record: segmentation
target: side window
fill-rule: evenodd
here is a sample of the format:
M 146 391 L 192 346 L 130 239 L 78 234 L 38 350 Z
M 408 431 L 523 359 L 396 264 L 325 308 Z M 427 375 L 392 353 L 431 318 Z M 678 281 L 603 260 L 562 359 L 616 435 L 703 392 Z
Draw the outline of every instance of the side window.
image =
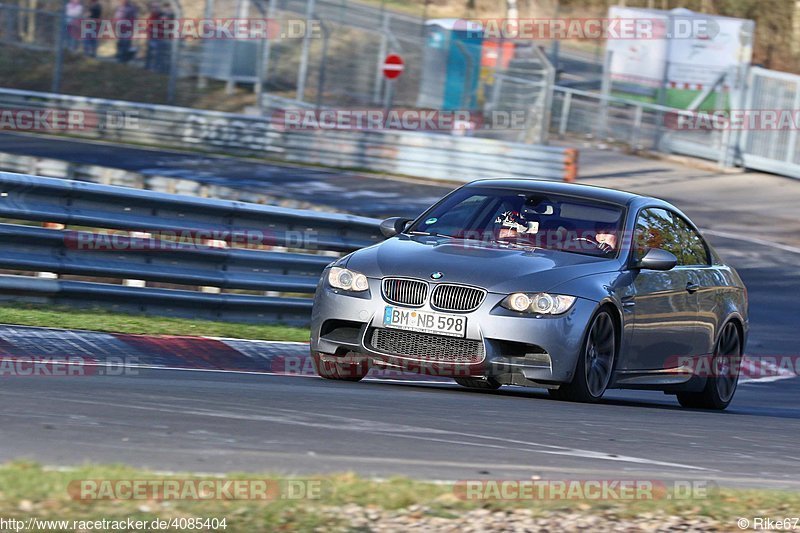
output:
M 642 211 L 638 216 L 634 233 L 634 260 L 639 261 L 650 248 L 659 248 L 671 252 L 680 260 L 681 256 L 681 243 L 674 222 L 672 214 L 664 209 L 656 208 L 650 208 Z
M 676 214 L 674 218 L 678 232 L 680 236 L 682 245 L 682 256 L 677 256 L 681 265 L 709 265 L 710 261 L 707 247 L 703 239 L 695 230 L 690 227 L 688 223 Z

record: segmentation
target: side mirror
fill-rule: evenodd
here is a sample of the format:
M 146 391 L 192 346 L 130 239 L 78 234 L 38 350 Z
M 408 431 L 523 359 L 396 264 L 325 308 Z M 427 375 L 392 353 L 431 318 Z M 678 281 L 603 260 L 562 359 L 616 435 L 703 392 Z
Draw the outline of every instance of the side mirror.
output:
M 383 220 L 380 224 L 380 231 L 387 239 L 400 233 L 405 230 L 407 226 L 413 220 L 403 217 L 393 217 Z
M 641 269 L 663 271 L 667 271 L 672 269 L 676 266 L 678 261 L 675 255 L 668 251 L 657 248 L 651 248 L 639 262 L 636 266 L 636 268 Z

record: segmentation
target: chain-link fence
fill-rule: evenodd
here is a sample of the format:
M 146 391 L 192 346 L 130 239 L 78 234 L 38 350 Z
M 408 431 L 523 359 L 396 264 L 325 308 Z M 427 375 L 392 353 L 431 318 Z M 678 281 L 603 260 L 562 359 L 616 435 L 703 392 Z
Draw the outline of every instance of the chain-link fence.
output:
M 526 142 L 545 142 L 550 102 L 555 73 L 546 56 L 534 43 L 521 41 L 501 43 L 488 40 L 480 44 L 453 42 L 455 52 L 442 52 L 441 34 L 432 29 L 432 21 L 425 21 L 422 17 L 396 13 L 374 6 L 338 0 L 262 0 L 267 2 L 266 12 L 286 26 L 293 20 L 319 20 L 321 30 L 317 38 L 277 40 L 267 43 L 262 54 L 266 97 L 262 107 L 310 106 L 318 109 L 355 107 L 382 108 L 390 104 L 396 108 L 448 108 L 440 92 L 453 89 L 453 84 L 461 84 L 456 99 L 449 102 L 450 108 L 466 109 L 483 117 L 495 112 L 523 111 L 526 118 L 522 127 L 472 130 L 469 134 Z M 382 63 L 388 54 L 399 54 L 404 60 L 404 70 L 400 77 L 390 83 L 382 74 Z M 446 70 L 456 62 L 461 70 L 454 76 Z
M 282 35 L 262 41 L 203 42 L 200 63 L 200 77 L 222 80 L 231 83 L 263 83 L 263 91 L 273 95 L 323 107 L 361 106 L 382 105 L 386 82 L 380 72 L 380 64 L 388 53 L 401 54 L 405 61 L 405 71 L 395 84 L 394 103 L 400 106 L 415 106 L 420 79 L 424 38 L 424 22 L 422 18 L 395 13 L 379 7 L 338 0 L 207 0 L 206 17 L 268 18 Z
M 176 78 L 183 80 L 179 90 L 187 91 L 185 83 L 193 80 L 200 91 L 211 81 L 223 82 L 231 95 L 236 87 L 256 94 L 255 102 L 265 113 L 279 101 L 281 107 L 352 109 L 431 109 L 466 110 L 478 117 L 494 112 L 523 111 L 525 122 L 506 128 L 459 127 L 455 133 L 527 142 L 545 142 L 554 72 L 545 55 L 531 42 L 500 43 L 489 40 L 463 43 L 453 37 L 450 52 L 437 49 L 440 37 L 421 13 L 403 13 L 351 0 L 203 0 L 196 2 L 169 0 L 170 16 L 190 21 L 267 20 L 271 27 L 268 39 L 175 39 L 158 47 L 161 56 L 154 70 L 150 55 L 154 44 L 148 39 L 133 40 L 130 59 L 124 62 L 132 69 L 144 68 L 169 77 L 168 102 L 187 101 L 176 94 Z M 60 31 L 67 26 L 64 0 L 4 0 L 0 2 L 0 43 L 49 52 L 55 61 L 54 76 L 59 76 L 59 38 L 75 55 L 82 52 L 81 43 L 72 42 L 70 32 Z M 402 56 L 405 65 L 401 76 L 390 83 L 382 73 L 382 63 L 389 53 Z M 101 61 L 119 61 L 119 38 L 100 38 L 96 55 Z M 102 0 L 102 20 L 111 22 L 118 7 L 112 0 Z M 135 0 L 137 21 L 152 17 L 150 5 Z M 457 97 L 437 95 L 431 101 L 429 92 L 451 91 L 458 84 Z M 460 71 L 454 74 L 451 70 L 455 63 Z

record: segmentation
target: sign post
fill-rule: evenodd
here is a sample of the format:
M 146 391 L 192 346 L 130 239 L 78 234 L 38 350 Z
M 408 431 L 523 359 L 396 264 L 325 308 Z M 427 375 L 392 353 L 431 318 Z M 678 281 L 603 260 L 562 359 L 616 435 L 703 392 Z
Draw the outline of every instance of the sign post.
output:
M 384 121 L 387 118 L 393 102 L 395 86 L 395 80 L 404 72 L 404 63 L 402 57 L 396 54 L 390 54 L 386 56 L 382 65 L 382 71 L 384 76 L 387 80 L 384 101 Z

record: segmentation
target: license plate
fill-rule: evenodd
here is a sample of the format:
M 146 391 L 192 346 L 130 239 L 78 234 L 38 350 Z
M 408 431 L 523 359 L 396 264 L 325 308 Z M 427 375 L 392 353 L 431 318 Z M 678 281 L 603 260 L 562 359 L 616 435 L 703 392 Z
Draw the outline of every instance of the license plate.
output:
M 384 312 L 383 323 L 384 327 L 433 334 L 457 337 L 464 337 L 466 333 L 466 316 L 445 314 L 441 313 L 401 308 L 387 305 Z

